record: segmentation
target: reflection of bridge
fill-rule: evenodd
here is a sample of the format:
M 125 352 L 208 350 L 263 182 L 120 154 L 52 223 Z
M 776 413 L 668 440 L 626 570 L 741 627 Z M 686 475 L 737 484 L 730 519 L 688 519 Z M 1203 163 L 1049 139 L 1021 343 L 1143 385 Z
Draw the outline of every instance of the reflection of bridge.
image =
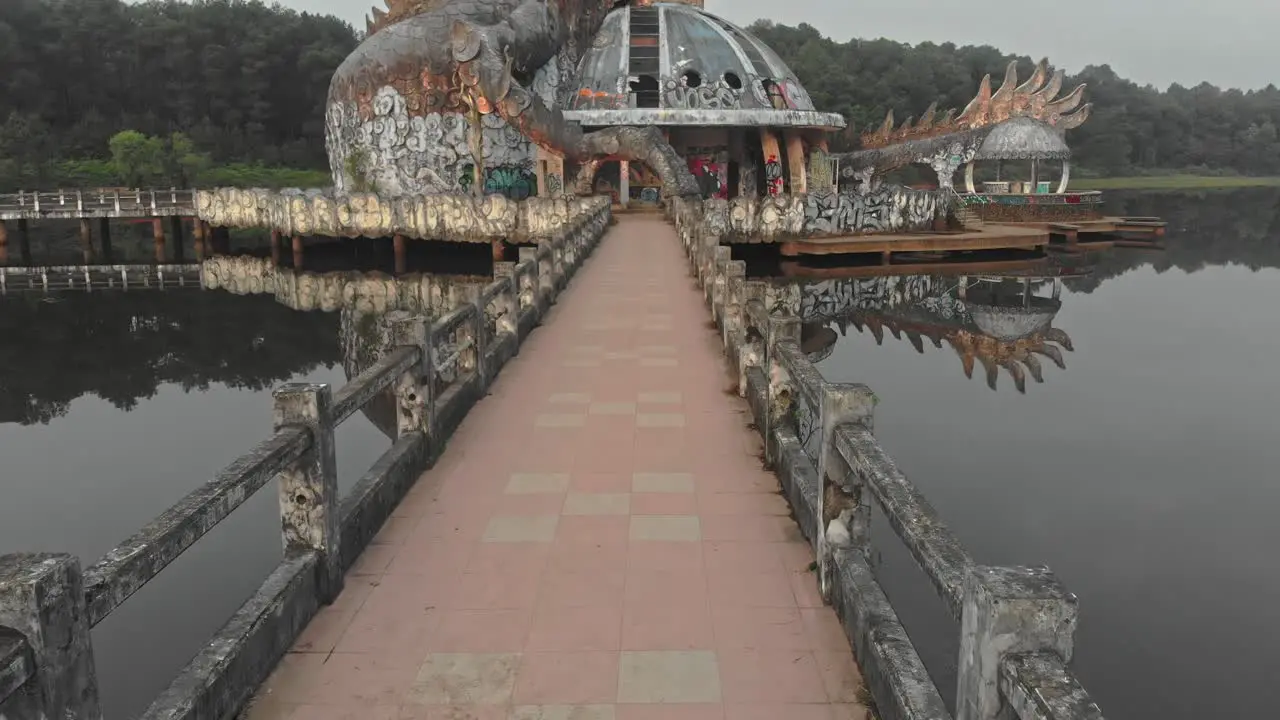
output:
M 199 287 L 201 282 L 200 267 L 198 263 L 176 264 L 76 265 L 10 267 L 0 266 L 0 294 L 15 292 L 111 289 L 130 290 Z

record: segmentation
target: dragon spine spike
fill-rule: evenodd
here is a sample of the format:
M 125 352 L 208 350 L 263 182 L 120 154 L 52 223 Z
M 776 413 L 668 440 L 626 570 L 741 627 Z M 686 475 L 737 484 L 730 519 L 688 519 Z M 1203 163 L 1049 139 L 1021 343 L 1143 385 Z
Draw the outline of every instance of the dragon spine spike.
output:
M 1002 107 L 1010 105 L 1016 88 L 1018 84 L 1017 60 L 1010 62 L 1006 69 L 1004 78 L 999 88 L 991 98 L 992 107 Z
M 934 124 L 937 107 L 937 102 L 935 101 L 928 107 L 922 116 L 917 126 L 920 129 L 925 129 L 932 128 Z
M 1049 78 L 1048 69 L 1048 59 L 1044 58 L 1037 63 L 1030 78 L 1016 89 L 1016 95 L 1020 96 L 1028 96 L 1039 90 Z
M 882 148 L 891 144 L 987 127 L 1018 117 L 1034 118 L 1061 130 L 1075 129 L 1087 121 L 1092 109 L 1090 105 L 1081 105 L 1086 85 L 1080 85 L 1065 97 L 1057 98 L 1065 81 L 1065 72 L 1051 69 L 1048 59 L 1044 58 L 1037 63 L 1030 77 L 1019 85 L 1016 60 L 1008 65 L 1001 86 L 994 93 L 991 75 L 984 76 L 974 97 L 958 115 L 951 109 L 938 119 L 936 103 L 932 104 L 918 122 L 907 121 L 895 129 L 892 111 L 887 115 L 884 124 L 877 129 L 860 135 L 864 149 Z

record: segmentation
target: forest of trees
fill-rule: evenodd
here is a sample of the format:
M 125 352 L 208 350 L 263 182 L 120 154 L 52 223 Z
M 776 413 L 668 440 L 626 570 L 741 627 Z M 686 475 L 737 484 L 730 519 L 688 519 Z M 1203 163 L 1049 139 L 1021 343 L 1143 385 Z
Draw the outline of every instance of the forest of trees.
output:
M 255 0 L 157 0 L 135 5 L 116 0 L 0 0 L 0 189 L 103 180 L 104 173 L 124 183 L 112 161 L 111 139 L 124 130 L 172 144 L 175 132 L 183 136 L 183 151 L 167 154 L 159 181 L 179 182 L 184 167 L 206 182 L 221 168 L 223 183 L 254 175 L 254 166 L 324 171 L 323 108 L 331 73 L 360 40 L 357 31 L 341 20 L 269 6 Z M 1107 65 L 1089 66 L 1067 82 L 1088 82 L 1088 100 L 1095 104 L 1094 118 L 1069 136 L 1082 174 L 1111 175 L 1172 173 L 1280 175 L 1280 91 L 1273 87 L 1255 91 L 1223 90 L 1208 84 L 1159 90 L 1119 78 Z M 994 48 L 925 43 L 913 46 L 882 39 L 834 42 L 809 25 L 794 27 L 761 21 L 752 28 L 790 64 L 820 108 L 845 114 L 855 131 L 879 124 L 890 107 L 899 119 L 920 114 L 931 102 L 961 108 L 972 97 L 983 74 L 1000 78 L 1010 57 Z M 841 139 L 845 147 L 856 140 L 851 132 Z M 1024 57 L 1024 78 L 1033 59 Z

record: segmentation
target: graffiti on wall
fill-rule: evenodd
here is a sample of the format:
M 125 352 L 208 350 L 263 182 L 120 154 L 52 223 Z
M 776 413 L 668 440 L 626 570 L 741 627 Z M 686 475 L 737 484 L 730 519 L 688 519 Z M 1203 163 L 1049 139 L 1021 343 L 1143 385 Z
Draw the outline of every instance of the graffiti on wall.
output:
M 474 176 L 463 169 L 474 164 L 470 142 L 472 131 L 465 116 L 451 112 L 411 113 L 405 97 L 392 87 L 381 87 L 373 97 L 370 120 L 363 120 L 354 105 L 333 103 L 326 114 L 327 145 L 338 191 L 351 191 L 363 186 L 387 195 L 467 191 Z M 534 156 L 533 143 L 495 112 L 481 116 L 482 165 L 487 168 L 531 164 Z
M 500 194 L 514 200 L 523 200 L 536 194 L 537 190 L 536 176 L 527 166 L 505 166 L 486 168 L 485 177 L 484 194 Z
M 809 193 L 806 197 L 805 216 L 805 231 L 816 234 L 828 234 L 913 231 L 930 229 L 939 213 L 944 207 L 944 196 L 941 192 L 916 190 L 899 186 L 885 185 L 873 191 L 859 194 L 829 191 Z
M 740 109 L 742 91 L 731 88 L 724 80 L 691 88 L 683 75 L 679 80 L 667 80 L 664 94 L 665 106 L 669 108 L 700 109 Z
M 547 194 L 551 197 L 558 197 L 563 194 L 564 186 L 562 175 L 557 172 L 549 172 L 546 174 Z
M 748 160 L 739 165 L 739 190 L 738 195 L 741 197 L 754 197 L 758 194 L 757 181 L 757 169 L 754 161 Z
M 721 148 L 690 148 L 687 155 L 687 161 L 690 170 L 699 184 L 702 196 L 706 198 L 716 198 L 727 199 L 729 195 L 728 180 L 728 151 Z
M 810 150 L 808 174 L 808 187 L 810 192 L 818 192 L 826 190 L 834 190 L 836 186 L 836 179 L 832 159 L 826 151 L 818 147 L 814 147 Z
M 769 195 L 781 195 L 784 190 L 783 169 L 777 154 L 771 154 L 766 158 L 764 170 L 765 174 L 766 190 Z
M 658 203 L 660 196 L 660 191 L 662 184 L 661 180 L 651 168 L 642 162 L 630 162 L 629 167 L 629 199 L 650 203 Z

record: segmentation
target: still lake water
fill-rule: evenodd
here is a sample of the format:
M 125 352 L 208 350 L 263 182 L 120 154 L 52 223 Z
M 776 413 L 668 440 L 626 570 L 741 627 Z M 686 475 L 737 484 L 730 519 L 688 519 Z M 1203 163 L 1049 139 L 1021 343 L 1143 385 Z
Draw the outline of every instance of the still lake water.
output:
M 1082 600 L 1075 667 L 1109 716 L 1177 720 L 1263 716 L 1280 701 L 1273 677 L 1280 622 L 1280 578 L 1270 549 L 1280 545 L 1280 526 L 1270 518 L 1280 503 L 1280 446 L 1272 417 L 1280 402 L 1280 383 L 1267 381 L 1264 361 L 1280 350 L 1280 190 L 1116 197 L 1109 209 L 1117 213 L 1160 216 L 1170 221 L 1166 252 L 1115 250 L 1099 257 L 1092 275 L 1064 280 L 1054 325 L 1071 337 L 1062 370 L 1044 357 L 1043 385 L 1029 378 L 1023 395 L 1003 370 L 993 393 L 980 365 L 970 380 L 950 346 L 918 353 L 909 342 L 847 328 L 820 366 L 829 379 L 866 382 L 881 396 L 876 432 L 906 473 L 921 487 L 980 563 L 1050 565 Z M 292 380 L 344 383 L 338 314 L 294 312 L 269 297 L 186 291 L 0 296 L 0 468 L 0 553 L 35 550 L 74 552 L 88 565 L 271 431 L 271 388 Z M 263 490 L 93 631 L 107 718 L 135 716 L 259 584 L 280 557 L 275 494 Z M 880 521 L 875 529 L 884 584 L 940 684 L 953 684 L 955 626 Z M 359 414 L 338 430 L 338 463 L 345 488 L 389 446 L 389 439 Z

